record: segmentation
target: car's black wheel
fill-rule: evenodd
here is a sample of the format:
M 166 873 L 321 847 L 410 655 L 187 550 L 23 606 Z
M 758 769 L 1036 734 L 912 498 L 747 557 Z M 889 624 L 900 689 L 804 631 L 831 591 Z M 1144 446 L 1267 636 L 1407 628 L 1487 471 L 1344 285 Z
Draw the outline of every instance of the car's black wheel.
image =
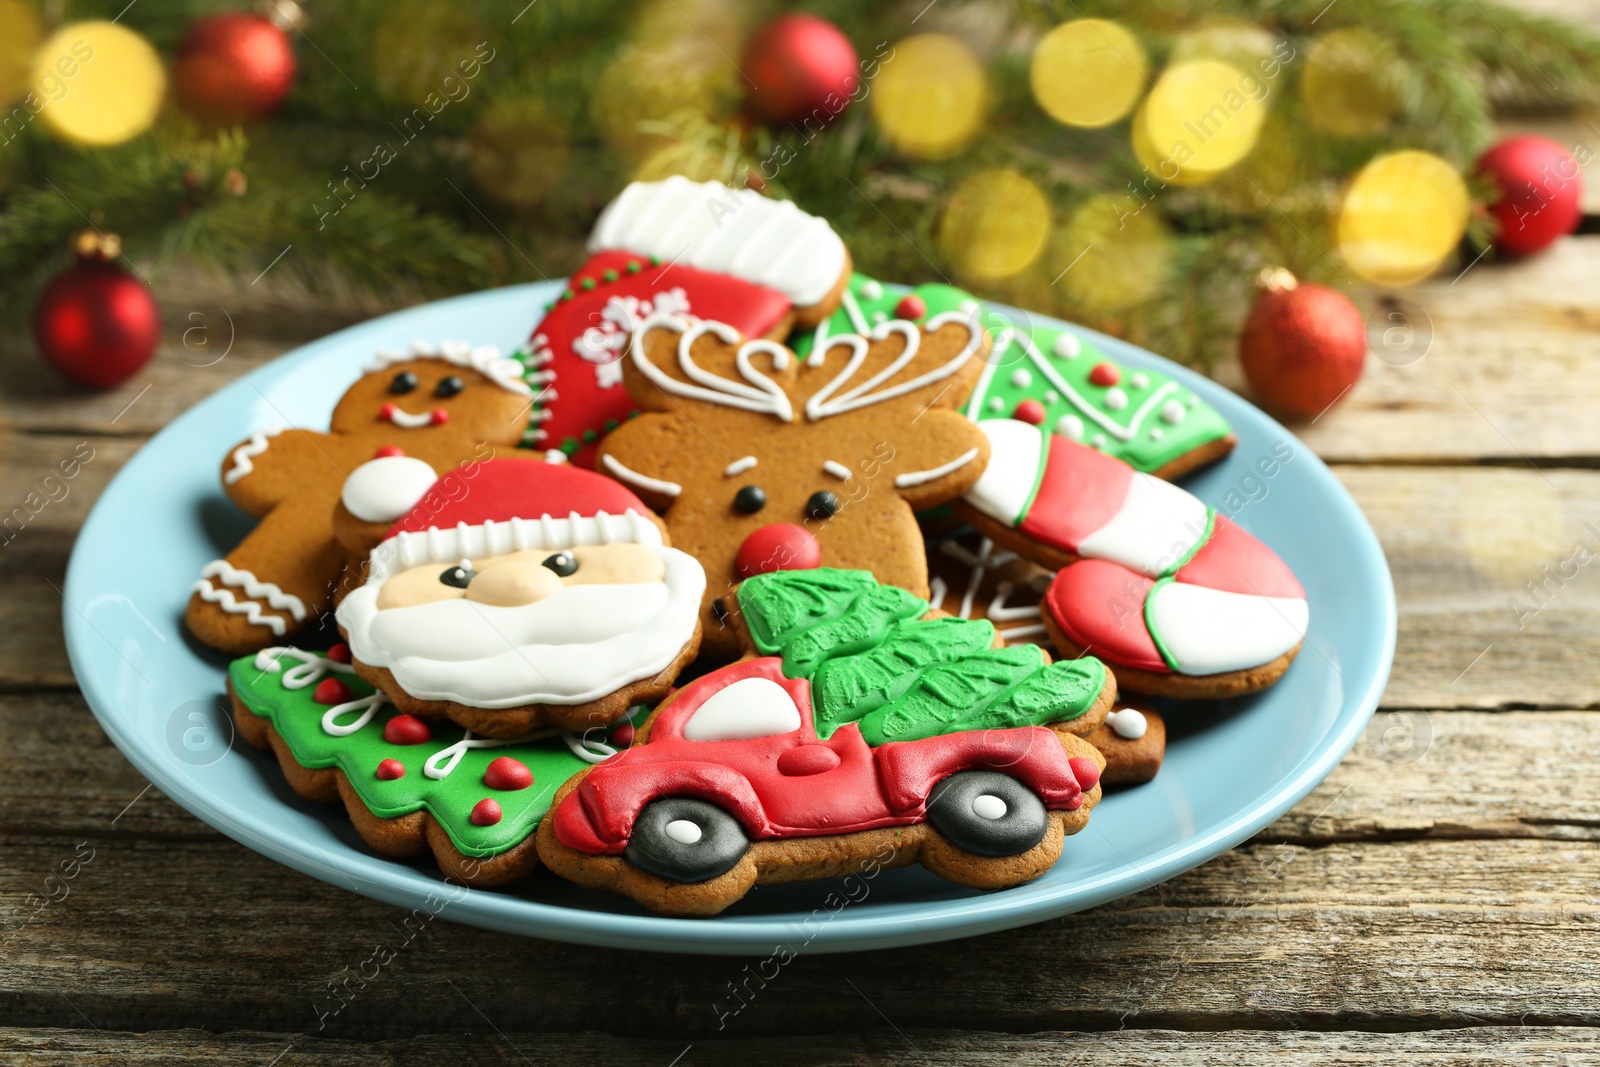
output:
M 1016 779 L 996 771 L 970 770 L 953 774 L 936 785 L 929 797 L 927 815 L 929 823 L 950 842 L 960 848 L 978 855 L 996 857 L 1018 855 L 1036 846 L 1044 837 L 1049 825 L 1048 812 L 1038 796 Z
M 707 881 L 732 869 L 748 850 L 749 841 L 738 821 L 721 808 L 705 801 L 685 798 L 666 798 L 651 802 L 639 814 L 624 854 L 628 861 L 642 870 L 679 883 L 695 883 Z

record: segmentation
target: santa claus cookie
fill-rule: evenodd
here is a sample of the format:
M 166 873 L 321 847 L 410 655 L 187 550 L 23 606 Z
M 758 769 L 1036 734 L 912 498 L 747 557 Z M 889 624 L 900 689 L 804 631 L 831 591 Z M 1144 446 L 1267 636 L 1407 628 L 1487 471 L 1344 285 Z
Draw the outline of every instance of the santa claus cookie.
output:
M 589 240 L 590 255 L 532 332 L 527 359 L 549 378 L 537 401 L 530 441 L 542 448 L 559 449 L 581 466 L 591 466 L 594 442 L 625 420 L 633 409 L 622 384 L 621 361 L 631 333 L 654 312 L 725 323 L 746 338 L 782 339 L 795 327 L 809 328 L 835 310 L 850 274 L 850 259 L 843 243 L 825 220 L 806 214 L 790 202 L 769 199 L 749 190 L 672 176 L 662 181 L 631 183 L 602 213 Z
M 532 837 L 557 788 L 577 772 L 616 753 L 604 740 L 551 729 L 510 741 L 482 738 L 448 723 L 426 723 L 397 709 L 352 672 L 347 646 L 336 646 L 326 654 L 276 646 L 232 662 L 227 684 L 239 733 L 254 747 L 273 750 L 289 784 L 300 796 L 324 802 L 342 802 L 360 835 L 376 852 L 393 859 L 410 859 L 431 852 L 446 876 L 476 887 L 502 885 L 523 878 L 538 865 Z
M 988 438 L 957 410 L 981 370 L 988 338 L 968 314 L 953 311 L 918 324 L 894 319 L 863 335 L 838 335 L 803 361 L 777 342 L 745 339 L 732 327 L 656 313 L 635 330 L 623 371 L 629 394 L 646 413 L 625 423 L 600 443 L 598 470 L 628 485 L 664 514 L 674 543 L 700 560 L 709 578 L 702 618 L 707 650 L 728 659 L 738 651 L 737 635 L 728 622 L 729 592 L 741 580 L 774 570 L 825 567 L 861 568 L 920 597 L 928 594 L 927 563 L 914 511 L 950 501 L 976 482 L 988 458 Z
M 948 285 L 926 283 L 908 291 L 855 274 L 838 311 L 807 334 L 798 335 L 791 342 L 802 356 L 837 333 L 865 333 L 892 317 L 918 322 L 950 311 L 975 309 L 993 338 L 993 349 L 963 410 L 973 420 L 1004 418 L 1022 420 L 1120 459 L 1138 470 L 1171 479 L 1226 456 L 1236 441 L 1225 419 L 1191 390 L 1160 371 L 1126 367 L 1110 359 L 1096 344 L 1092 333 L 1071 326 L 1029 322 L 1018 313 L 980 306 L 969 293 Z
M 503 458 L 480 464 L 469 481 L 447 474 L 395 523 L 369 557 L 366 581 L 342 600 L 335 615 L 352 651 L 354 670 L 405 712 L 429 719 L 447 718 L 465 729 L 495 739 L 515 738 L 547 725 L 580 730 L 616 721 L 632 705 L 661 697 L 699 648 L 699 610 L 705 587 L 705 573 L 692 556 L 668 547 L 659 522 L 631 491 L 596 473 L 536 459 Z
M 450 341 L 438 347 L 420 341 L 406 351 L 381 353 L 335 405 L 329 432 L 274 427 L 256 433 L 230 451 L 222 464 L 222 488 L 232 501 L 261 522 L 232 552 L 203 566 L 186 608 L 186 625 L 202 643 L 236 655 L 261 648 L 311 626 L 330 607 L 347 557 L 334 532 L 336 505 L 364 523 L 387 524 L 405 512 L 442 472 L 517 445 L 525 426 L 532 392 L 517 361 L 502 357 L 497 349 Z
M 930 616 L 927 602 L 860 571 L 820 569 L 761 575 L 738 586 L 740 628 L 748 658 L 685 685 L 647 720 L 633 749 L 575 777 L 559 791 L 537 838 L 541 860 L 565 878 L 618 891 L 665 915 L 715 915 L 760 883 L 835 877 L 918 862 L 957 884 L 996 889 L 1034 879 L 1058 860 L 1065 837 L 1083 828 L 1098 797 L 1103 758 L 1079 735 L 1102 723 L 1116 693 L 1110 673 L 1095 659 L 1052 663 L 1038 646 L 1003 647 L 989 622 Z
M 983 535 L 1058 572 L 1044 596 L 1043 622 L 1062 656 L 1090 653 L 1107 661 L 1126 691 L 1186 698 L 1226 697 L 1266 689 L 1282 675 L 1298 650 L 1310 621 L 1304 590 L 1284 562 L 1262 543 L 1187 492 L 1088 447 L 1017 420 L 997 419 L 981 423 L 995 458 L 955 508 Z

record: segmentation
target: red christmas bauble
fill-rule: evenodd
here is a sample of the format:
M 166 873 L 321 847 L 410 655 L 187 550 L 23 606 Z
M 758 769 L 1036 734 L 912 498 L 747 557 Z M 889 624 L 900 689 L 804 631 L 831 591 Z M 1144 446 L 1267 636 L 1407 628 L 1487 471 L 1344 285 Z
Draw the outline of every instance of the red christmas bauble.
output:
M 745 97 L 750 110 L 768 124 L 827 125 L 847 107 L 861 80 L 857 54 L 850 41 L 834 24 L 807 14 L 785 14 L 770 21 L 753 35 L 745 47 L 741 68 L 750 86 Z
M 1287 271 L 1268 271 L 1263 278 L 1263 287 L 1240 336 L 1239 349 L 1242 367 L 1253 389 L 1271 411 L 1290 417 L 1308 418 L 1318 416 L 1343 395 L 1361 376 L 1367 349 L 1365 324 L 1361 313 L 1347 297 L 1333 288 L 1311 283 L 1298 283 Z
M 204 17 L 192 24 L 180 46 L 173 66 L 172 79 L 177 98 L 184 110 L 203 120 L 220 123 L 243 122 L 260 119 L 275 110 L 291 89 L 298 67 L 286 33 L 266 18 L 243 12 Z
M 46 287 L 35 312 L 34 333 L 39 351 L 60 373 L 78 383 L 95 389 L 109 389 L 124 383 L 149 361 L 161 338 L 160 313 L 146 284 L 112 260 L 118 253 L 114 238 L 103 241 L 91 232 L 87 242 L 80 240 L 80 259 Z
M 1552 140 L 1535 136 L 1521 136 L 1504 139 L 1485 152 L 1476 163 L 1478 172 L 1492 177 L 1502 196 L 1489 207 L 1499 226 L 1494 247 L 1505 253 L 1522 256 L 1540 251 L 1575 229 L 1581 217 L 1581 175 L 1579 165 L 1567 149 Z

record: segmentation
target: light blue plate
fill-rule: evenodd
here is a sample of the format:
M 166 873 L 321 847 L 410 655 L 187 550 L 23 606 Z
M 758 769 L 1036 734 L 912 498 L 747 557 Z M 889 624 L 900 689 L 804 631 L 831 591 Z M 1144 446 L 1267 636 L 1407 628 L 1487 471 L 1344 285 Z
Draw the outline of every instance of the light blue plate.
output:
M 224 711 L 224 660 L 188 640 L 180 624 L 189 588 L 203 564 L 229 548 L 248 526 L 219 490 L 218 469 L 224 448 L 271 423 L 325 427 L 333 403 L 377 349 L 447 337 L 516 348 L 559 283 L 542 283 L 468 295 L 385 316 L 310 344 L 246 376 L 199 404 L 153 438 L 114 479 L 82 529 L 67 577 L 66 637 L 71 660 L 89 703 L 110 737 L 147 778 L 186 809 L 250 848 L 336 885 L 406 908 L 426 907 L 455 920 L 502 931 L 591 944 L 688 952 L 766 954 L 782 943 L 797 951 L 838 952 L 937 941 L 1023 925 L 1091 907 L 1150 887 L 1230 849 L 1286 812 L 1330 772 L 1360 735 L 1383 690 L 1395 645 L 1396 613 L 1391 577 L 1374 534 L 1346 491 L 1325 466 L 1279 424 L 1214 383 L 1123 342 L 1084 332 L 1120 362 L 1172 374 L 1222 411 L 1237 429 L 1239 445 L 1228 459 L 1185 482 L 1202 499 L 1221 506 L 1231 489 L 1247 502 L 1234 519 L 1286 558 L 1308 590 L 1312 624 L 1303 650 L 1282 681 L 1264 695 L 1172 715 L 1166 763 L 1155 782 L 1107 797 L 1053 870 L 1029 886 L 989 894 L 956 888 L 917 868 L 878 873 L 875 879 L 760 888 L 719 919 L 682 920 L 653 917 L 619 896 L 568 886 L 544 871 L 512 890 L 468 890 L 446 884 L 430 862 L 413 866 L 377 858 L 360 841 L 342 809 L 302 801 L 290 791 L 272 757 L 235 742 Z M 1292 448 L 1294 458 L 1266 480 L 1253 466 L 1275 446 Z

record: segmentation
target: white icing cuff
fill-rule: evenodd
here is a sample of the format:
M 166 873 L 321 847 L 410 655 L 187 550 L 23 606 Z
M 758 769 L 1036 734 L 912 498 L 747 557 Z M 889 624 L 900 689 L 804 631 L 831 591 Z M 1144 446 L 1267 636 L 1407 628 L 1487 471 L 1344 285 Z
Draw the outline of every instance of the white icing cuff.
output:
M 387 456 L 371 460 L 358 467 L 345 480 L 340 499 L 351 515 L 365 522 L 382 523 L 395 521 L 411 509 L 437 480 L 437 475 L 431 466 L 422 460 L 407 456 Z
M 1220 591 L 1181 582 L 1159 584 L 1152 592 L 1146 616 L 1154 634 L 1162 641 L 1178 673 L 1196 676 L 1212 675 L 1256 667 L 1272 662 L 1302 642 L 1310 619 L 1306 600 L 1298 598 L 1274 598 Z
M 1034 425 L 1011 419 L 991 419 L 979 422 L 978 426 L 989 438 L 992 456 L 977 483 L 965 495 L 964 499 L 980 512 L 1009 526 L 1019 523 L 1038 482 L 1045 448 L 1045 437 Z

